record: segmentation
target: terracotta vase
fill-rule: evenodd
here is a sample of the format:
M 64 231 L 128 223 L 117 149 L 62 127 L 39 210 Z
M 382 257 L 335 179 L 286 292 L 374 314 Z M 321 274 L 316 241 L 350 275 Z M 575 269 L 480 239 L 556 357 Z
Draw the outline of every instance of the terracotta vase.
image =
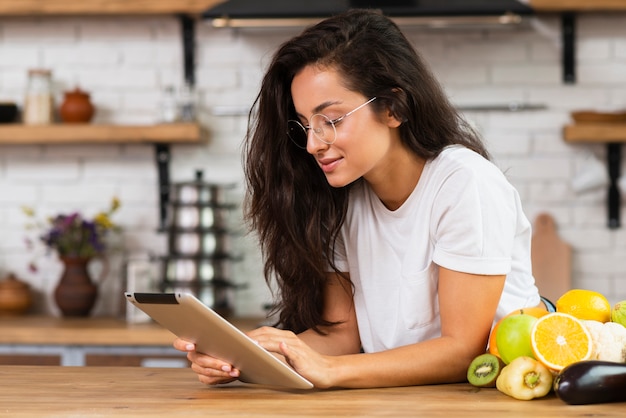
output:
M 54 293 L 54 300 L 64 316 L 84 317 L 89 315 L 96 301 L 98 294 L 98 287 L 93 281 L 88 270 L 89 258 L 71 257 L 61 257 L 64 267 L 62 275 Z
M 95 113 L 95 109 L 92 103 L 91 103 L 89 94 L 77 88 L 72 91 L 65 92 L 64 96 L 64 100 L 59 109 L 60 116 L 63 122 L 68 123 L 86 123 L 90 121 Z

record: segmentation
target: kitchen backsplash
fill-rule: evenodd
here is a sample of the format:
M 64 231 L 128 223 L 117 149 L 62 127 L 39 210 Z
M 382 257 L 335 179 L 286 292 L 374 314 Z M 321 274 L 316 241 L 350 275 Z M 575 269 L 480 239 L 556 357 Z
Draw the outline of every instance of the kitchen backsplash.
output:
M 406 32 L 424 54 L 454 102 L 481 131 L 496 161 L 520 192 L 527 215 L 532 222 L 540 212 L 549 212 L 556 219 L 559 235 L 573 247 L 573 286 L 602 291 L 612 303 L 626 298 L 626 226 L 612 230 L 606 227 L 605 189 L 576 194 L 569 183 L 593 153 L 604 162 L 605 146 L 567 145 L 562 138 L 562 127 L 570 121 L 570 111 L 582 109 L 626 110 L 626 13 L 579 15 L 577 22 L 577 84 L 562 83 L 560 21 L 555 15 L 537 18 L 529 28 L 519 30 L 429 31 L 406 28 Z M 0 145 L 0 277 L 13 271 L 39 292 L 38 308 L 43 312 L 56 313 L 50 297 L 62 267 L 54 258 L 38 252 L 39 271 L 35 274 L 27 269 L 33 253 L 26 250 L 23 205 L 32 206 L 42 215 L 78 209 L 84 212 L 97 211 L 115 194 L 123 204 L 115 219 L 123 226 L 123 253 L 111 256 L 111 270 L 94 314 L 116 313 L 123 285 L 120 275 L 128 258 L 166 252 L 165 235 L 158 232 L 158 193 L 154 148 L 148 145 L 91 145 Z M 162 92 L 169 86 L 180 87 L 183 83 L 183 56 L 179 22 L 174 17 L 0 18 L 0 101 L 15 101 L 22 106 L 29 68 L 51 68 L 58 105 L 64 91 L 78 87 L 89 92 L 96 109 L 94 123 L 149 124 L 159 121 Z M 243 194 L 240 148 L 246 125 L 246 114 L 255 97 L 263 71 L 274 49 L 284 40 L 296 33 L 297 29 L 214 29 L 201 21 L 196 25 L 198 117 L 205 131 L 202 145 L 177 145 L 172 147 L 171 181 L 191 180 L 196 169 L 202 169 L 207 181 L 239 184 L 232 196 L 239 201 Z M 263 280 L 260 253 L 251 235 L 236 240 L 246 257 L 235 266 L 235 282 L 248 284 L 235 295 L 238 315 L 263 314 L 262 306 L 272 300 Z M 512 112 L 487 108 L 537 104 L 539 109 Z

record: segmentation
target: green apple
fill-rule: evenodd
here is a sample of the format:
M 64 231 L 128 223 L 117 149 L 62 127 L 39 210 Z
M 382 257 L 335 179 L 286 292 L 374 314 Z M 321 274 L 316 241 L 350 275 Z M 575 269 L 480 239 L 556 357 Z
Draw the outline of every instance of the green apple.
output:
M 521 356 L 527 356 L 535 359 L 532 349 L 531 340 L 531 331 L 534 324 L 537 320 L 537 317 L 526 314 L 516 314 L 504 318 L 501 322 L 497 330 L 496 337 L 496 342 L 499 354 L 504 363 L 508 364 L 514 359 Z

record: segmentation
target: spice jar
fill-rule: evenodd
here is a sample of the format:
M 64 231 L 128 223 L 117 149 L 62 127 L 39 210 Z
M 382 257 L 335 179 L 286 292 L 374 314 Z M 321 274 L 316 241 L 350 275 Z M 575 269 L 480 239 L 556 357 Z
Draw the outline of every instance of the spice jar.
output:
M 23 123 L 31 125 L 48 124 L 53 122 L 53 112 L 54 108 L 52 86 L 51 71 L 44 69 L 31 69 L 28 73 L 28 81 L 24 106 L 23 113 Z

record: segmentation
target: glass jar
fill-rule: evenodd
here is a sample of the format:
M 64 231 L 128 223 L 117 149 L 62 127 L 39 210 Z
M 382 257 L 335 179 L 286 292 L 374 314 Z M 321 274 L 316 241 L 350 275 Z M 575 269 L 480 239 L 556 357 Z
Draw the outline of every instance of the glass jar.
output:
M 54 105 L 53 100 L 51 71 L 44 69 L 31 69 L 28 73 L 28 81 L 24 106 L 23 113 L 23 123 L 31 125 L 48 124 L 53 122 Z

